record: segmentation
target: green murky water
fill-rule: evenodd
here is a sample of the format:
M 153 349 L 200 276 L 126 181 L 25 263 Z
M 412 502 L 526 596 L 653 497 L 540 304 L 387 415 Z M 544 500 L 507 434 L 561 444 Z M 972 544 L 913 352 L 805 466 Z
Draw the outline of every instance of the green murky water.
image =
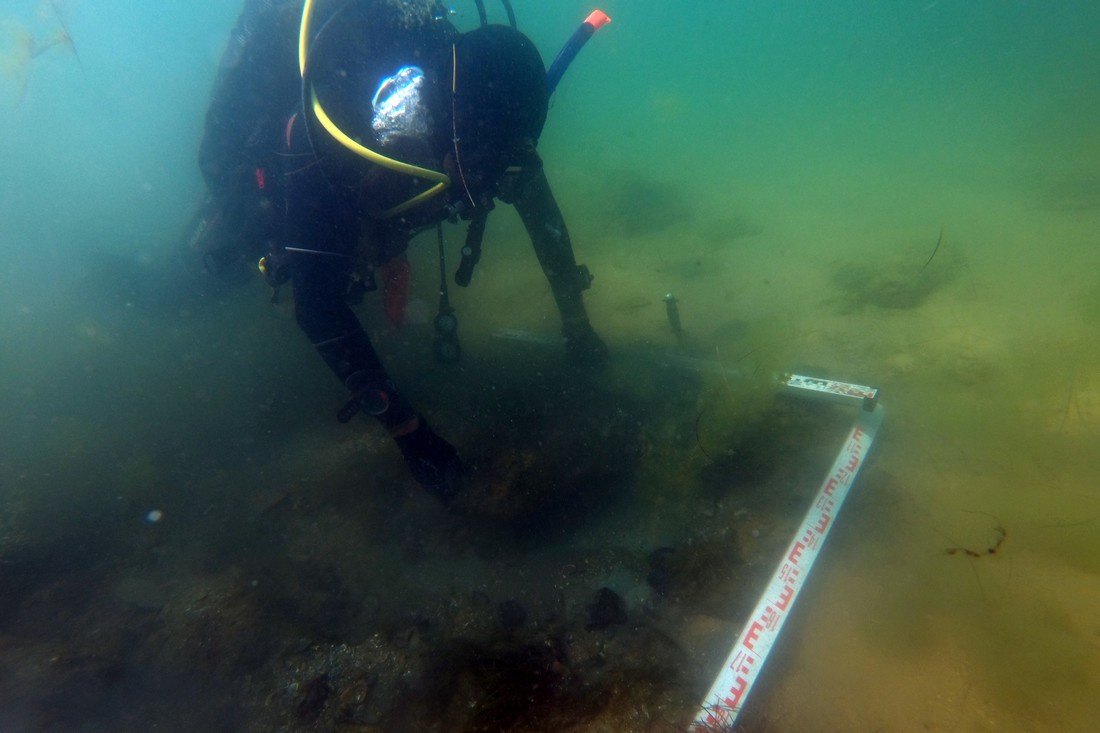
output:
M 555 99 L 541 149 L 581 259 L 596 275 L 588 310 L 617 358 L 589 393 L 561 374 L 554 349 L 491 336 L 500 327 L 554 335 L 554 307 L 518 220 L 507 210 L 494 214 L 473 288 L 454 294 L 468 360 L 455 372 L 428 364 L 429 325 L 388 332 L 370 300 L 363 315 L 414 398 L 480 467 L 477 512 L 450 517 L 414 488 L 380 433 L 333 423 L 342 396 L 295 329 L 289 305 L 270 306 L 259 282 L 200 300 L 178 298 L 155 265 L 178 236 L 201 190 L 193 162 L 213 67 L 236 7 L 210 14 L 176 2 L 155 13 L 89 0 L 64 4 L 80 63 L 59 49 L 22 61 L 24 30 L 42 40 L 56 29 L 31 1 L 13 11 L 3 33 L 3 195 L 0 199 L 0 447 L 0 728 L 6 730 L 283 729 L 389 730 L 393 720 L 418 721 L 428 730 L 675 730 L 689 719 L 839 444 L 849 416 L 776 401 L 773 376 L 793 368 L 880 386 L 888 415 L 879 439 L 743 718 L 747 731 L 1089 731 L 1095 725 L 1100 674 L 1100 343 L 1100 254 L 1099 11 L 1090 3 L 971 2 L 675 4 L 608 2 L 612 22 L 581 55 Z M 521 22 L 548 58 L 590 7 L 514 1 Z M 414 244 L 415 310 L 431 315 L 437 297 L 431 237 Z M 592 593 L 609 586 L 624 600 L 628 624 L 590 630 Z M 661 367 L 667 353 L 707 360 L 737 374 Z M 135 275 L 86 265 L 90 250 L 122 256 Z M 670 333 L 662 296 L 678 297 L 685 343 Z M 533 688 L 553 691 L 515 704 Z

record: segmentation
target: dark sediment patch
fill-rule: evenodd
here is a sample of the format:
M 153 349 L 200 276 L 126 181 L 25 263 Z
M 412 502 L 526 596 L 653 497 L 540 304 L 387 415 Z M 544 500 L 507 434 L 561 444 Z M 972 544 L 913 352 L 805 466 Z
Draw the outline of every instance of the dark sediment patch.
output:
M 833 285 L 840 291 L 835 300 L 842 312 L 857 312 L 869 307 L 891 310 L 907 310 L 917 308 L 954 279 L 954 271 L 948 266 L 937 266 L 936 261 L 930 261 L 927 268 L 893 267 L 844 264 L 836 269 L 831 278 Z
M 763 229 L 749 217 L 737 214 L 731 214 L 702 220 L 695 225 L 695 231 L 705 244 L 715 247 L 723 247 L 742 240 L 761 234 Z
M 724 536 L 694 541 L 674 547 L 660 547 L 649 555 L 649 571 L 646 579 L 648 584 L 663 597 L 673 602 L 684 604 L 717 617 L 736 619 L 744 609 L 738 599 L 745 595 L 740 584 L 745 559 L 734 532 Z
M 698 468 L 697 486 L 705 495 L 720 497 L 735 492 L 747 498 L 757 496 L 761 491 L 777 482 L 788 482 L 791 474 L 817 462 L 814 436 L 844 428 L 849 417 L 820 404 L 806 404 L 796 399 L 783 397 L 771 401 L 768 408 L 748 419 L 735 422 L 721 422 L 716 415 L 712 419 L 708 411 L 702 413 L 697 436 L 701 451 L 706 450 L 707 461 Z M 769 501 L 777 498 L 774 492 L 768 495 Z M 816 373 L 821 370 L 809 370 L 804 373 Z
M 1100 170 L 1084 170 L 1070 173 L 1047 183 L 1041 188 L 1038 199 L 1040 206 L 1047 209 L 1064 212 L 1085 212 L 1100 208 Z
M 498 620 L 502 628 L 507 631 L 516 631 L 526 623 L 527 619 L 527 613 L 525 608 L 517 601 L 513 599 L 508 599 L 499 603 L 497 607 L 497 614 Z
M 694 220 L 696 215 L 695 208 L 688 193 L 676 184 L 649 176 L 636 171 L 621 171 L 609 176 L 600 199 L 603 212 L 602 220 L 611 230 L 631 236 L 658 234 L 671 228 L 681 226 Z
M 479 418 L 463 439 L 470 471 L 457 507 L 464 513 L 489 519 L 510 530 L 517 542 L 540 542 L 549 534 L 558 535 L 603 512 L 628 490 L 642 455 L 641 429 L 648 406 L 636 395 L 572 375 L 544 373 L 542 380 L 499 380 L 489 392 L 474 396 L 464 411 Z

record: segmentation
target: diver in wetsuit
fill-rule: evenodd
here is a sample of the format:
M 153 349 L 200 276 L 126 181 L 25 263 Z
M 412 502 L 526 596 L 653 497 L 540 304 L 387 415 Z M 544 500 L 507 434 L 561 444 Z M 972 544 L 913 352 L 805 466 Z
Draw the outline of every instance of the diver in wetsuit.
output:
M 277 143 L 285 164 L 279 187 L 283 196 L 282 257 L 289 267 L 293 283 L 297 322 L 334 373 L 352 393 L 351 407 L 377 418 L 393 437 L 414 477 L 446 502 L 453 500 L 461 462 L 454 447 L 435 433 L 396 388 L 348 301 L 357 283 L 381 279 L 388 316 L 400 323 L 408 273 L 405 250 L 412 236 L 447 219 L 471 221 L 458 283 L 465 284 L 480 252 L 480 234 L 495 199 L 514 205 L 525 225 L 560 311 L 567 358 L 577 364 L 600 364 L 608 358 L 606 348 L 589 323 L 581 295 L 592 278 L 577 264 L 565 224 L 535 148 L 546 118 L 548 99 L 545 65 L 532 42 L 512 27 L 484 25 L 463 35 L 446 20 L 446 10 L 433 0 L 353 0 L 334 9 L 313 9 L 307 0 L 300 28 L 301 105 L 287 120 Z

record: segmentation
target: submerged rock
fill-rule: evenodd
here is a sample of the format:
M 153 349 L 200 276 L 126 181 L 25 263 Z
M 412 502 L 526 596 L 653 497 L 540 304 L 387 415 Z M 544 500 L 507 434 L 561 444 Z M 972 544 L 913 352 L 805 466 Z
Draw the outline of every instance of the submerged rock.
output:
M 322 674 L 303 685 L 295 707 L 296 717 L 305 722 L 312 722 L 318 718 L 332 692 L 332 688 L 327 674 Z
M 603 629 L 613 625 L 627 623 L 627 615 L 625 603 L 619 594 L 607 587 L 603 587 L 597 591 L 592 602 L 587 606 L 588 620 L 586 628 L 593 630 Z
M 711 540 L 692 542 L 675 547 L 662 547 L 655 550 L 649 556 L 648 584 L 663 597 L 693 606 L 710 614 L 725 617 L 740 608 L 738 575 L 745 559 L 734 534 Z
M 527 619 L 527 613 L 523 606 L 517 601 L 513 599 L 509 599 L 501 602 L 498 606 L 497 613 L 500 624 L 506 631 L 515 631 L 524 625 Z

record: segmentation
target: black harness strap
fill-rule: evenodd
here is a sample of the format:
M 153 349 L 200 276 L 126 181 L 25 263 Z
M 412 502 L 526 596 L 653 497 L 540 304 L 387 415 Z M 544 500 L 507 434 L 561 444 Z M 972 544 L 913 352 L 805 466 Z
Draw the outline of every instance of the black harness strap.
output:
M 465 244 L 461 251 L 462 257 L 458 268 L 455 274 L 455 283 L 461 287 L 467 287 L 471 280 L 474 269 L 480 259 L 488 212 L 484 212 L 473 218 L 469 224 Z

